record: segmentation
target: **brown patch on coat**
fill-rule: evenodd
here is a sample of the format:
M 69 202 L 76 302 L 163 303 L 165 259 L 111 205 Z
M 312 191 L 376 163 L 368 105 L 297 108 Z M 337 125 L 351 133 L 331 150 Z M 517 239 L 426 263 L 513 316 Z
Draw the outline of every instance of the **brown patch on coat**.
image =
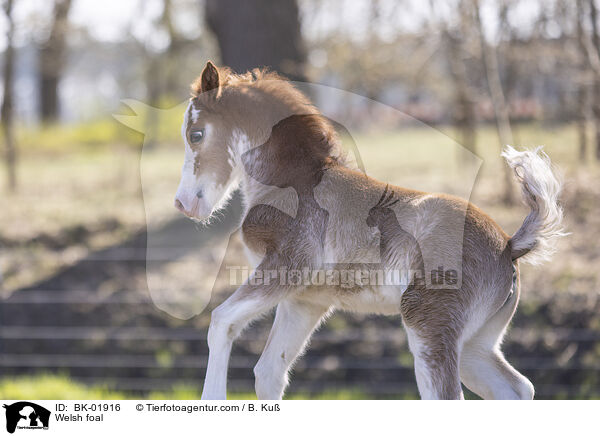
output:
M 291 186 L 298 192 L 304 192 L 313 188 L 320 182 L 320 174 L 329 167 L 337 165 L 337 160 L 331 156 L 337 137 L 331 126 L 322 116 L 311 114 L 307 115 L 293 115 L 280 121 L 274 126 L 267 142 L 245 153 L 242 158 L 245 167 L 248 174 L 263 184 L 285 188 Z
M 271 206 L 263 204 L 254 205 L 247 213 L 242 226 L 242 231 L 245 243 L 250 247 L 265 253 L 264 264 L 271 265 L 283 262 L 284 266 L 296 269 L 311 266 L 310 259 L 322 251 L 329 214 L 314 199 L 314 189 L 320 182 L 324 171 L 339 164 L 331 155 L 334 137 L 328 130 L 330 126 L 322 117 L 314 115 L 293 115 L 279 122 L 273 127 L 269 139 L 263 144 L 248 151 L 242 155 L 242 162 L 248 175 L 262 184 L 282 188 L 292 187 L 296 192 L 298 200 L 297 215 L 293 217 Z M 309 227 L 311 234 L 306 234 Z

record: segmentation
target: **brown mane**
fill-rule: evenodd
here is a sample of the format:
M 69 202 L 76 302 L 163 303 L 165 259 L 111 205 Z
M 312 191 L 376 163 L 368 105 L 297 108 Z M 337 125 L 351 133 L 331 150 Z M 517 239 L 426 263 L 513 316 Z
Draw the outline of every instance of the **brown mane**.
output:
M 231 69 L 227 67 L 217 67 L 219 75 L 220 84 L 224 89 L 231 86 L 236 87 L 243 85 L 252 85 L 258 88 L 264 87 L 265 81 L 279 81 L 284 83 L 288 86 L 281 86 L 281 91 L 288 91 L 293 90 L 297 95 L 292 97 L 296 99 L 301 98 L 304 104 L 311 104 L 309 100 L 297 90 L 293 87 L 287 78 L 267 68 L 254 68 L 254 69 L 242 74 L 233 73 Z M 197 98 L 202 94 L 202 76 L 198 76 L 191 86 L 191 91 L 192 97 Z
M 318 156 L 322 161 L 331 164 L 333 156 L 339 154 L 340 146 L 338 134 L 327 118 L 323 116 L 304 94 L 300 91 L 286 78 L 275 72 L 264 69 L 256 68 L 243 74 L 236 74 L 226 67 L 219 67 L 218 71 L 221 90 L 218 99 L 211 98 L 210 93 L 202 92 L 202 76 L 198 77 L 191 85 L 192 100 L 197 109 L 220 111 L 226 110 L 231 112 L 240 107 L 240 102 L 245 96 L 249 99 L 259 98 L 268 102 L 267 107 L 272 107 L 275 113 L 273 128 L 286 120 L 287 116 L 295 120 L 285 123 L 289 127 L 294 127 L 286 139 L 299 138 L 303 139 L 295 141 L 294 146 L 308 149 L 314 157 Z M 286 144 L 285 148 L 290 151 L 291 144 Z M 245 116 L 250 116 L 245 110 Z M 279 114 L 286 114 L 282 118 Z

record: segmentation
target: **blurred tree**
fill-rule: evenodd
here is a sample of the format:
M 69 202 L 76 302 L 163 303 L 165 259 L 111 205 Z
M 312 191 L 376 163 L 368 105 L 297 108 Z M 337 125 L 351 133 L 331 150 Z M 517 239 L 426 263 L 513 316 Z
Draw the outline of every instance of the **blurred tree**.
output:
M 183 50 L 190 41 L 181 35 L 173 20 L 173 4 L 172 0 L 164 0 L 163 12 L 160 21 L 162 25 L 165 29 L 169 37 L 169 46 L 166 52 L 164 93 L 169 96 L 176 95 L 181 85 L 177 76 L 178 62 Z
M 244 72 L 250 68 L 267 66 L 283 74 L 292 80 L 305 80 L 305 67 L 306 55 L 301 35 L 298 6 L 295 0 L 279 0 L 275 2 L 268 0 L 206 0 L 206 22 L 217 38 L 223 63 L 237 72 Z
M 176 93 L 176 89 L 181 85 L 176 82 L 176 75 L 177 61 L 184 45 L 185 41 L 179 34 L 173 22 L 172 16 L 173 8 L 173 2 L 170 0 L 163 0 L 162 11 L 151 24 L 154 32 L 164 30 L 168 38 L 168 42 L 165 47 L 158 51 L 152 49 L 146 46 L 145 41 L 138 41 L 140 49 L 143 53 L 143 59 L 145 59 L 145 79 L 148 104 L 155 106 L 159 105 L 160 99 L 172 93 Z M 148 4 L 143 2 L 139 4 L 142 8 Z
M 587 18 L 586 9 L 584 4 L 584 0 L 576 0 L 576 11 L 574 15 L 576 23 L 576 34 L 580 60 L 577 67 L 577 116 L 576 114 L 579 148 L 579 159 L 581 162 L 585 161 L 587 154 L 587 134 L 588 108 L 590 103 L 589 94 L 590 89 L 589 84 L 589 69 L 586 45 L 585 23 Z
M 595 152 L 596 158 L 600 161 L 600 71 L 594 71 L 593 96 L 592 110 L 594 117 L 594 124 L 596 128 L 595 135 L 595 143 L 596 141 Z M 597 60 L 600 55 L 600 35 L 598 27 L 598 9 L 595 0 L 588 0 L 589 5 L 592 33 L 592 46 L 589 50 L 590 57 Z
M 519 65 L 523 63 L 520 60 L 514 43 L 518 40 L 515 29 L 511 24 L 509 18 L 509 12 L 511 7 L 515 5 L 515 0 L 506 0 L 499 3 L 499 33 L 502 37 L 498 44 L 498 56 L 503 62 L 504 67 L 503 74 L 503 86 L 506 103 L 509 109 L 508 112 L 509 120 L 512 124 L 513 119 L 511 115 L 510 107 L 511 97 L 515 97 L 517 85 L 519 84 Z M 521 141 L 516 137 L 517 133 L 516 129 L 513 133 L 516 144 Z
M 187 95 L 187 87 L 181 87 L 181 80 L 191 80 L 186 73 L 186 69 L 181 67 L 181 62 L 185 60 L 187 64 L 193 64 L 189 59 L 191 54 L 196 55 L 204 49 L 199 33 L 186 33 L 178 27 L 175 19 L 177 15 L 189 14 L 190 6 L 197 6 L 194 0 L 189 2 L 178 0 L 164 0 L 160 2 L 161 9 L 155 9 L 150 2 L 139 0 L 138 15 L 131 17 L 129 33 L 137 54 L 139 73 L 142 77 L 146 93 L 146 101 L 152 108 L 171 104 L 174 99 L 178 99 Z M 150 148 L 156 145 L 157 131 L 159 123 L 158 111 L 150 111 L 145 115 L 146 127 L 145 147 Z M 141 21 L 148 30 L 141 32 L 134 31 Z
M 60 81 L 65 60 L 66 38 L 68 27 L 68 15 L 71 5 L 71 0 L 55 0 L 53 12 L 53 19 L 49 37 L 40 47 L 38 60 L 39 78 L 40 114 L 41 121 L 53 121 L 57 119 L 59 115 L 59 110 L 58 87 Z
M 13 0 L 6 0 L 4 3 L 4 10 L 8 24 L 6 32 L 6 48 L 4 56 L 3 79 L 4 77 L 3 90 L 3 99 L 0 111 L 6 150 L 5 151 L 5 158 L 7 173 L 8 190 L 14 192 L 17 186 L 16 173 L 16 146 L 14 141 L 13 122 L 13 85 L 14 63 L 14 48 L 13 43 L 14 27 L 14 23 L 12 15 L 13 4 Z
M 494 45 L 488 43 L 486 39 L 483 23 L 481 17 L 479 0 L 473 0 L 474 12 L 479 33 L 482 59 L 484 63 L 488 88 L 494 111 L 501 146 L 514 145 L 512 131 L 510 123 L 509 112 L 502 86 L 496 51 Z M 514 198 L 512 186 L 512 177 L 510 169 L 505 164 L 504 169 L 504 176 L 505 182 L 503 200 L 505 204 L 510 204 L 514 203 Z
M 442 42 L 446 47 L 445 53 L 450 69 L 450 74 L 454 87 L 453 122 L 460 133 L 460 143 L 472 153 L 476 153 L 476 131 L 475 98 L 474 93 L 468 75 L 468 68 L 466 64 L 465 51 L 466 40 L 468 37 L 471 23 L 469 21 L 469 10 L 465 1 L 460 1 L 459 6 L 459 16 L 458 23 L 455 29 L 451 30 L 447 24 L 445 24 L 442 32 Z
M 164 84 L 164 77 L 172 77 L 171 73 L 173 66 L 171 63 L 176 57 L 176 53 L 172 53 L 172 48 L 174 41 L 175 30 L 171 18 L 171 0 L 164 0 L 162 12 L 156 22 L 151 23 L 156 32 L 161 27 L 166 28 L 169 38 L 169 43 L 165 50 L 160 53 L 156 53 L 147 47 L 143 41 L 138 41 L 142 54 L 142 59 L 144 59 L 145 73 L 146 95 L 147 101 L 150 106 L 157 107 L 163 92 Z M 157 111 L 148 111 L 146 115 L 146 127 L 145 148 L 151 148 L 155 146 L 158 128 L 158 124 Z M 140 7 L 148 6 L 148 3 L 140 3 Z

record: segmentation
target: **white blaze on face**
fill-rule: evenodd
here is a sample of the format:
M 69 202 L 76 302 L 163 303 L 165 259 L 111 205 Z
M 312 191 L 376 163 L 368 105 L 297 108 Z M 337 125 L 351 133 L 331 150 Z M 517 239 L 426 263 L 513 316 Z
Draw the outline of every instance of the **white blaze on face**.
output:
M 185 146 L 184 162 L 180 182 L 175 199 L 175 206 L 188 216 L 201 219 L 207 218 L 212 214 L 214 210 L 219 209 L 226 201 L 231 191 L 231 180 L 223 186 L 214 182 L 217 180 L 216 175 L 211 173 L 195 174 L 195 166 L 196 154 L 202 151 L 193 151 L 188 141 L 187 128 L 198 120 L 200 111 L 194 108 L 192 102 L 190 102 L 184 116 L 182 127 L 182 135 Z M 212 126 L 208 124 L 204 126 L 205 132 L 205 138 L 210 138 L 211 134 Z
M 199 196 L 203 191 L 199 180 L 194 173 L 194 168 L 195 154 L 191 148 L 187 138 L 187 129 L 190 122 L 190 116 L 197 118 L 199 111 L 194 110 L 191 100 L 186 110 L 182 126 L 182 135 L 185 146 L 184 164 L 183 164 L 180 182 L 176 195 L 176 203 L 179 202 L 183 208 L 182 212 L 189 216 L 201 217 L 208 216 L 210 210 L 206 214 L 206 206 Z

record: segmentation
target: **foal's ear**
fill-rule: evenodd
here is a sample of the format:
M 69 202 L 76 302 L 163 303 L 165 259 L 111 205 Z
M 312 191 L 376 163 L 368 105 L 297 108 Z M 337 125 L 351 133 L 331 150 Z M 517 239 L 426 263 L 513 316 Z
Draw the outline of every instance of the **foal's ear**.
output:
M 214 98 L 218 98 L 220 91 L 220 81 L 218 69 L 215 66 L 211 61 L 208 61 L 202 73 L 201 80 L 201 92 L 204 93 L 212 90 L 214 94 Z

